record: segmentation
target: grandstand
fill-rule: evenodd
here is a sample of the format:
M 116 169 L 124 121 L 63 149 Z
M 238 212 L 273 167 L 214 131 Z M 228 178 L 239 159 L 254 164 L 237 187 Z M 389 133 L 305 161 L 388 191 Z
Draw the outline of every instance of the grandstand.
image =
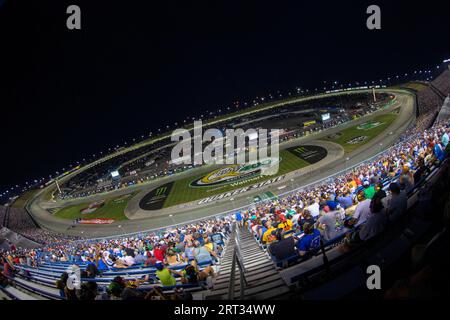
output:
M 447 71 L 431 83 L 417 87 L 418 117 L 394 146 L 359 164 L 318 183 L 286 193 L 275 199 L 267 199 L 234 213 L 151 231 L 99 239 L 82 239 L 64 236 L 40 229 L 25 209 L 0 207 L 0 221 L 6 228 L 42 244 L 38 247 L 16 246 L 11 242 L 1 252 L 0 289 L 10 299 L 44 300 L 49 299 L 85 300 L 172 299 L 284 299 L 293 298 L 316 299 L 334 299 L 352 296 L 365 287 L 366 267 L 375 263 L 388 273 L 417 244 L 426 243 L 420 263 L 426 264 L 429 250 L 445 241 L 448 231 L 439 213 L 449 197 L 449 117 L 436 118 L 444 103 L 445 93 L 450 92 L 450 83 Z M 144 154 L 133 153 L 131 157 L 121 158 L 97 168 L 73 184 L 85 187 L 112 168 Z M 77 286 L 75 280 L 81 280 L 81 287 Z M 261 121 L 255 118 L 244 121 Z M 395 290 L 385 292 L 394 295 Z

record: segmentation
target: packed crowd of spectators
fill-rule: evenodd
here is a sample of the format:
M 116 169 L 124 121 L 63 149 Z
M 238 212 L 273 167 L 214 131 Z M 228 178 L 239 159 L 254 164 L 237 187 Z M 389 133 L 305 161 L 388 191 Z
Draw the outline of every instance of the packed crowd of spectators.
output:
M 418 118 L 416 122 L 416 128 L 420 128 L 425 129 L 431 126 L 443 103 L 443 99 L 434 91 L 428 86 L 417 92 L 418 108 Z M 430 83 L 433 87 L 438 89 L 439 91 L 444 97 L 450 95 L 450 70 L 446 70 L 439 76 L 434 80 Z
M 443 102 L 440 98 L 429 86 L 417 92 L 418 106 L 418 111 L 419 117 L 417 126 L 422 126 L 426 128 L 430 126 L 434 120 L 437 114 L 442 106 Z
M 433 86 L 437 88 L 444 96 L 448 96 L 450 93 L 450 70 L 446 70 L 434 80 L 432 82 Z
M 322 239 L 324 243 L 331 242 L 346 233 L 344 250 L 372 238 L 381 232 L 385 227 L 401 218 L 406 211 L 408 193 L 425 178 L 433 166 L 442 162 L 449 148 L 449 123 L 440 123 L 425 131 L 416 129 L 413 135 L 411 131 L 406 139 L 375 159 L 327 182 L 261 205 L 251 210 L 239 213 L 238 219 L 248 226 L 251 231 L 263 245 L 269 245 L 269 252 L 279 260 L 287 259 L 297 253 L 301 256 L 316 252 Z M 383 190 L 383 181 L 390 181 L 387 191 Z
M 155 267 L 157 279 L 148 277 L 129 282 L 120 277 L 116 277 L 108 286 L 104 294 L 99 293 L 90 298 L 113 299 L 124 299 L 131 294 L 127 288 L 136 289 L 141 285 L 157 282 L 164 286 L 176 286 L 178 277 L 182 284 L 195 284 L 215 274 L 215 264 L 219 260 L 232 227 L 232 217 L 223 217 L 215 219 L 206 220 L 187 225 L 149 233 L 126 237 L 100 240 L 68 241 L 54 243 L 39 249 L 28 250 L 11 245 L 10 250 L 0 252 L 4 276 L 13 277 L 18 270 L 15 266 L 22 265 L 33 267 L 37 267 L 45 262 L 65 262 L 86 266 L 81 272 L 81 278 L 96 278 L 106 271 L 129 268 L 134 266 Z M 97 283 L 88 281 L 83 283 L 81 289 L 76 289 L 67 278 L 71 275 L 63 272 L 61 280 L 57 284 L 62 296 L 69 300 L 76 299 L 83 299 L 86 288 L 97 290 Z M 160 299 L 171 299 L 157 288 L 143 293 L 133 290 L 133 295 L 142 299 L 156 296 Z M 176 291 L 175 296 L 180 295 L 182 291 Z
M 7 212 L 7 207 L 1 206 L 0 207 L 0 227 L 4 226 L 5 222 L 5 220 Z
M 66 235 L 38 228 L 26 210 L 23 208 L 8 207 L 0 206 L 0 211 L 4 216 L 1 222 L 6 221 L 1 225 L 39 244 L 43 244 L 43 245 L 69 241 L 70 240 L 76 240 L 81 238 L 79 237 Z M 2 218 L 1 214 L 0 218 Z

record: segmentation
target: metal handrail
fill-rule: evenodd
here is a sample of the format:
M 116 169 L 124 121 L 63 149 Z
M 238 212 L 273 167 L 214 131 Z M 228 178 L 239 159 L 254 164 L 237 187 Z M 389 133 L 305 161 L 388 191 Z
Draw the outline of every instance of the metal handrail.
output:
M 245 269 L 244 260 L 241 254 L 240 247 L 239 235 L 240 235 L 239 231 L 239 227 L 236 227 L 235 246 L 233 252 L 233 257 L 230 278 L 229 283 L 228 300 L 233 300 L 235 296 L 234 294 L 235 289 L 236 271 L 236 264 L 239 270 L 240 280 L 240 298 L 242 301 L 245 297 L 245 288 L 247 285 L 247 281 L 245 275 Z

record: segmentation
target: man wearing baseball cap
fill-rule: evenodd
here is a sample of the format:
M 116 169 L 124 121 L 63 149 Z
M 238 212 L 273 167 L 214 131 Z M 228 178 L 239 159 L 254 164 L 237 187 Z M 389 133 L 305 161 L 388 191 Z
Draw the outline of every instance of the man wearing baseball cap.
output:
M 372 199 L 376 191 L 373 185 L 370 184 L 369 180 L 364 180 L 363 184 L 364 188 L 364 192 L 366 199 Z
M 163 286 L 172 286 L 176 285 L 176 279 L 172 276 L 172 272 L 173 272 L 171 269 L 165 268 L 164 264 L 160 262 L 157 262 L 155 266 L 157 270 L 156 275 L 161 282 Z

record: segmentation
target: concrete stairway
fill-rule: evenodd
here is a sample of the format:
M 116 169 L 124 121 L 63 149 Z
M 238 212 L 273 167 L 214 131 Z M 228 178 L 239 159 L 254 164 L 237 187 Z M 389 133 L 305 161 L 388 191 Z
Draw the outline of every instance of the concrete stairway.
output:
M 244 261 L 245 275 L 247 282 L 244 293 L 244 299 L 255 300 L 259 300 L 276 299 L 286 295 L 290 291 L 272 262 L 265 252 L 261 249 L 249 231 L 245 228 L 239 228 L 239 230 L 234 230 L 232 234 L 225 253 L 221 262 L 219 275 L 214 280 L 213 289 L 204 298 L 218 300 L 228 299 L 232 261 L 237 238 L 240 245 L 240 251 Z M 240 299 L 240 278 L 239 269 L 236 265 L 235 295 L 235 299 Z

